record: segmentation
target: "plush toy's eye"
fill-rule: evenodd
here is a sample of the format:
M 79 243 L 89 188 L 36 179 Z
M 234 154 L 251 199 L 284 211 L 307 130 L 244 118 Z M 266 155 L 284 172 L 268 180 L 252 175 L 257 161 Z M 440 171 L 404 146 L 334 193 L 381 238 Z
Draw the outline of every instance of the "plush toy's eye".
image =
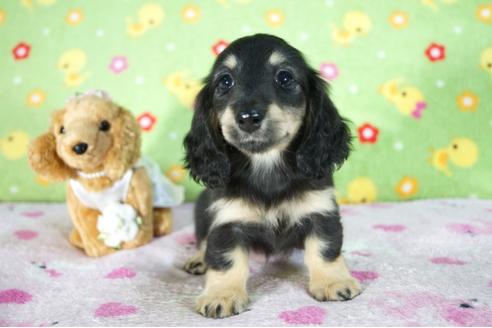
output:
M 59 133 L 62 134 L 66 131 L 65 130 L 64 126 L 61 126 L 59 130 Z
M 288 89 L 292 88 L 295 84 L 295 80 L 291 72 L 290 72 L 286 70 L 281 70 L 276 74 L 275 81 L 283 88 Z
M 99 128 L 100 131 L 108 131 L 110 128 L 110 123 L 106 120 L 102 120 L 104 121 L 101 121 Z
M 234 82 L 233 78 L 230 74 L 226 73 L 227 74 L 222 75 L 218 81 L 217 89 L 220 93 L 224 94 L 228 91 L 234 86 Z

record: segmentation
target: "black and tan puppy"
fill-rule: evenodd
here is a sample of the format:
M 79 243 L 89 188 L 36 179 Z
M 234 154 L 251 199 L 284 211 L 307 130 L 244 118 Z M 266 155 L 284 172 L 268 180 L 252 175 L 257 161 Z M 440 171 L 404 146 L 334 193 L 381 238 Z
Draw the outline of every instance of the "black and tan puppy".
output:
M 228 46 L 218 57 L 201 91 L 197 96 L 191 130 L 185 138 L 186 162 L 193 178 L 207 187 L 198 200 L 195 211 L 196 234 L 199 244 L 199 252 L 185 264 L 185 270 L 194 274 L 207 273 L 205 289 L 197 302 L 197 311 L 208 317 L 225 317 L 242 312 L 249 302 L 246 287 L 248 275 L 248 254 L 251 249 L 264 251 L 268 254 L 288 251 L 294 248 L 304 248 L 306 265 L 309 273 L 309 292 L 316 300 L 348 300 L 360 294 L 360 286 L 351 276 L 341 254 L 343 234 L 339 213 L 334 194 L 332 173 L 348 157 L 350 145 L 350 131 L 327 95 L 326 85 L 314 70 L 307 65 L 301 53 L 281 39 L 273 36 L 261 34 L 239 39 Z

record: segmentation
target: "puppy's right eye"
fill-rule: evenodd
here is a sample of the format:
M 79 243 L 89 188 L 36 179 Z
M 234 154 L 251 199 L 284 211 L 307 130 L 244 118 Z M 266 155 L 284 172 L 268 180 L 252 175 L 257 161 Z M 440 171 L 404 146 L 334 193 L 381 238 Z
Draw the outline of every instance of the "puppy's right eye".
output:
M 59 130 L 59 133 L 62 134 L 66 131 L 65 130 L 64 126 L 61 126 Z
M 224 94 L 231 89 L 234 85 L 234 81 L 231 75 L 229 74 L 225 74 L 221 76 L 218 82 L 217 89 L 220 93 Z

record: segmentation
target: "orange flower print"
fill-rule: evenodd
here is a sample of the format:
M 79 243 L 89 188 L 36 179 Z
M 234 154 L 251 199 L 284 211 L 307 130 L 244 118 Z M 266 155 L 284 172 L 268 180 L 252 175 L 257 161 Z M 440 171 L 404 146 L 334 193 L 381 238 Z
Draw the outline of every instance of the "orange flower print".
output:
M 416 194 L 418 190 L 418 181 L 414 178 L 406 176 L 399 181 L 399 182 L 395 190 L 398 195 L 402 198 L 408 198 Z
M 181 15 L 184 22 L 189 23 L 193 23 L 197 21 L 200 17 L 201 15 L 201 11 L 199 7 L 195 5 L 187 5 L 183 7 Z
M 478 20 L 485 24 L 492 24 L 492 4 L 482 4 L 477 7 L 476 15 Z
M 478 96 L 473 93 L 469 91 L 465 91 L 456 98 L 456 99 L 458 106 L 462 112 L 475 112 L 477 107 L 479 103 L 479 99 Z
M 276 9 L 272 9 L 267 12 L 265 17 L 266 21 L 270 26 L 274 27 L 278 27 L 282 25 L 285 19 L 285 17 L 284 13 L 280 10 Z
M 405 12 L 397 11 L 392 14 L 389 18 L 389 22 L 392 27 L 396 29 L 401 29 L 407 27 L 409 23 L 409 18 L 407 14 Z
M 66 17 L 65 15 L 65 19 L 66 23 L 72 26 L 76 26 L 76 25 L 80 24 L 84 17 L 83 12 L 80 10 L 82 9 L 72 9 L 68 11 Z
M 174 164 L 169 167 L 165 173 L 165 174 L 169 179 L 175 183 L 179 183 L 180 182 L 184 179 L 186 175 L 186 171 L 182 165 L 178 164 Z
M 43 104 L 46 98 L 46 94 L 41 90 L 37 89 L 32 91 L 27 95 L 27 103 L 29 107 L 38 108 Z

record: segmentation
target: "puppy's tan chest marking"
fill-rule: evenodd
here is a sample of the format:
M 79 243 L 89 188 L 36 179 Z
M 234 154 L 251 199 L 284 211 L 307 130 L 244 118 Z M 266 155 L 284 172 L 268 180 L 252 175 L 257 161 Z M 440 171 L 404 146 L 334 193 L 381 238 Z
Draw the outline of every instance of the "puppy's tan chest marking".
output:
M 239 198 L 233 199 L 221 199 L 216 201 L 209 207 L 208 211 L 214 212 L 215 218 L 212 224 L 213 227 L 232 222 L 249 223 L 258 223 L 273 226 L 278 226 L 279 218 L 287 218 L 289 226 L 293 225 L 303 218 L 314 213 L 328 213 L 333 211 L 337 208 L 334 199 L 334 192 L 333 188 L 328 188 L 324 190 L 306 192 L 302 197 L 285 201 L 275 207 L 267 209 Z

